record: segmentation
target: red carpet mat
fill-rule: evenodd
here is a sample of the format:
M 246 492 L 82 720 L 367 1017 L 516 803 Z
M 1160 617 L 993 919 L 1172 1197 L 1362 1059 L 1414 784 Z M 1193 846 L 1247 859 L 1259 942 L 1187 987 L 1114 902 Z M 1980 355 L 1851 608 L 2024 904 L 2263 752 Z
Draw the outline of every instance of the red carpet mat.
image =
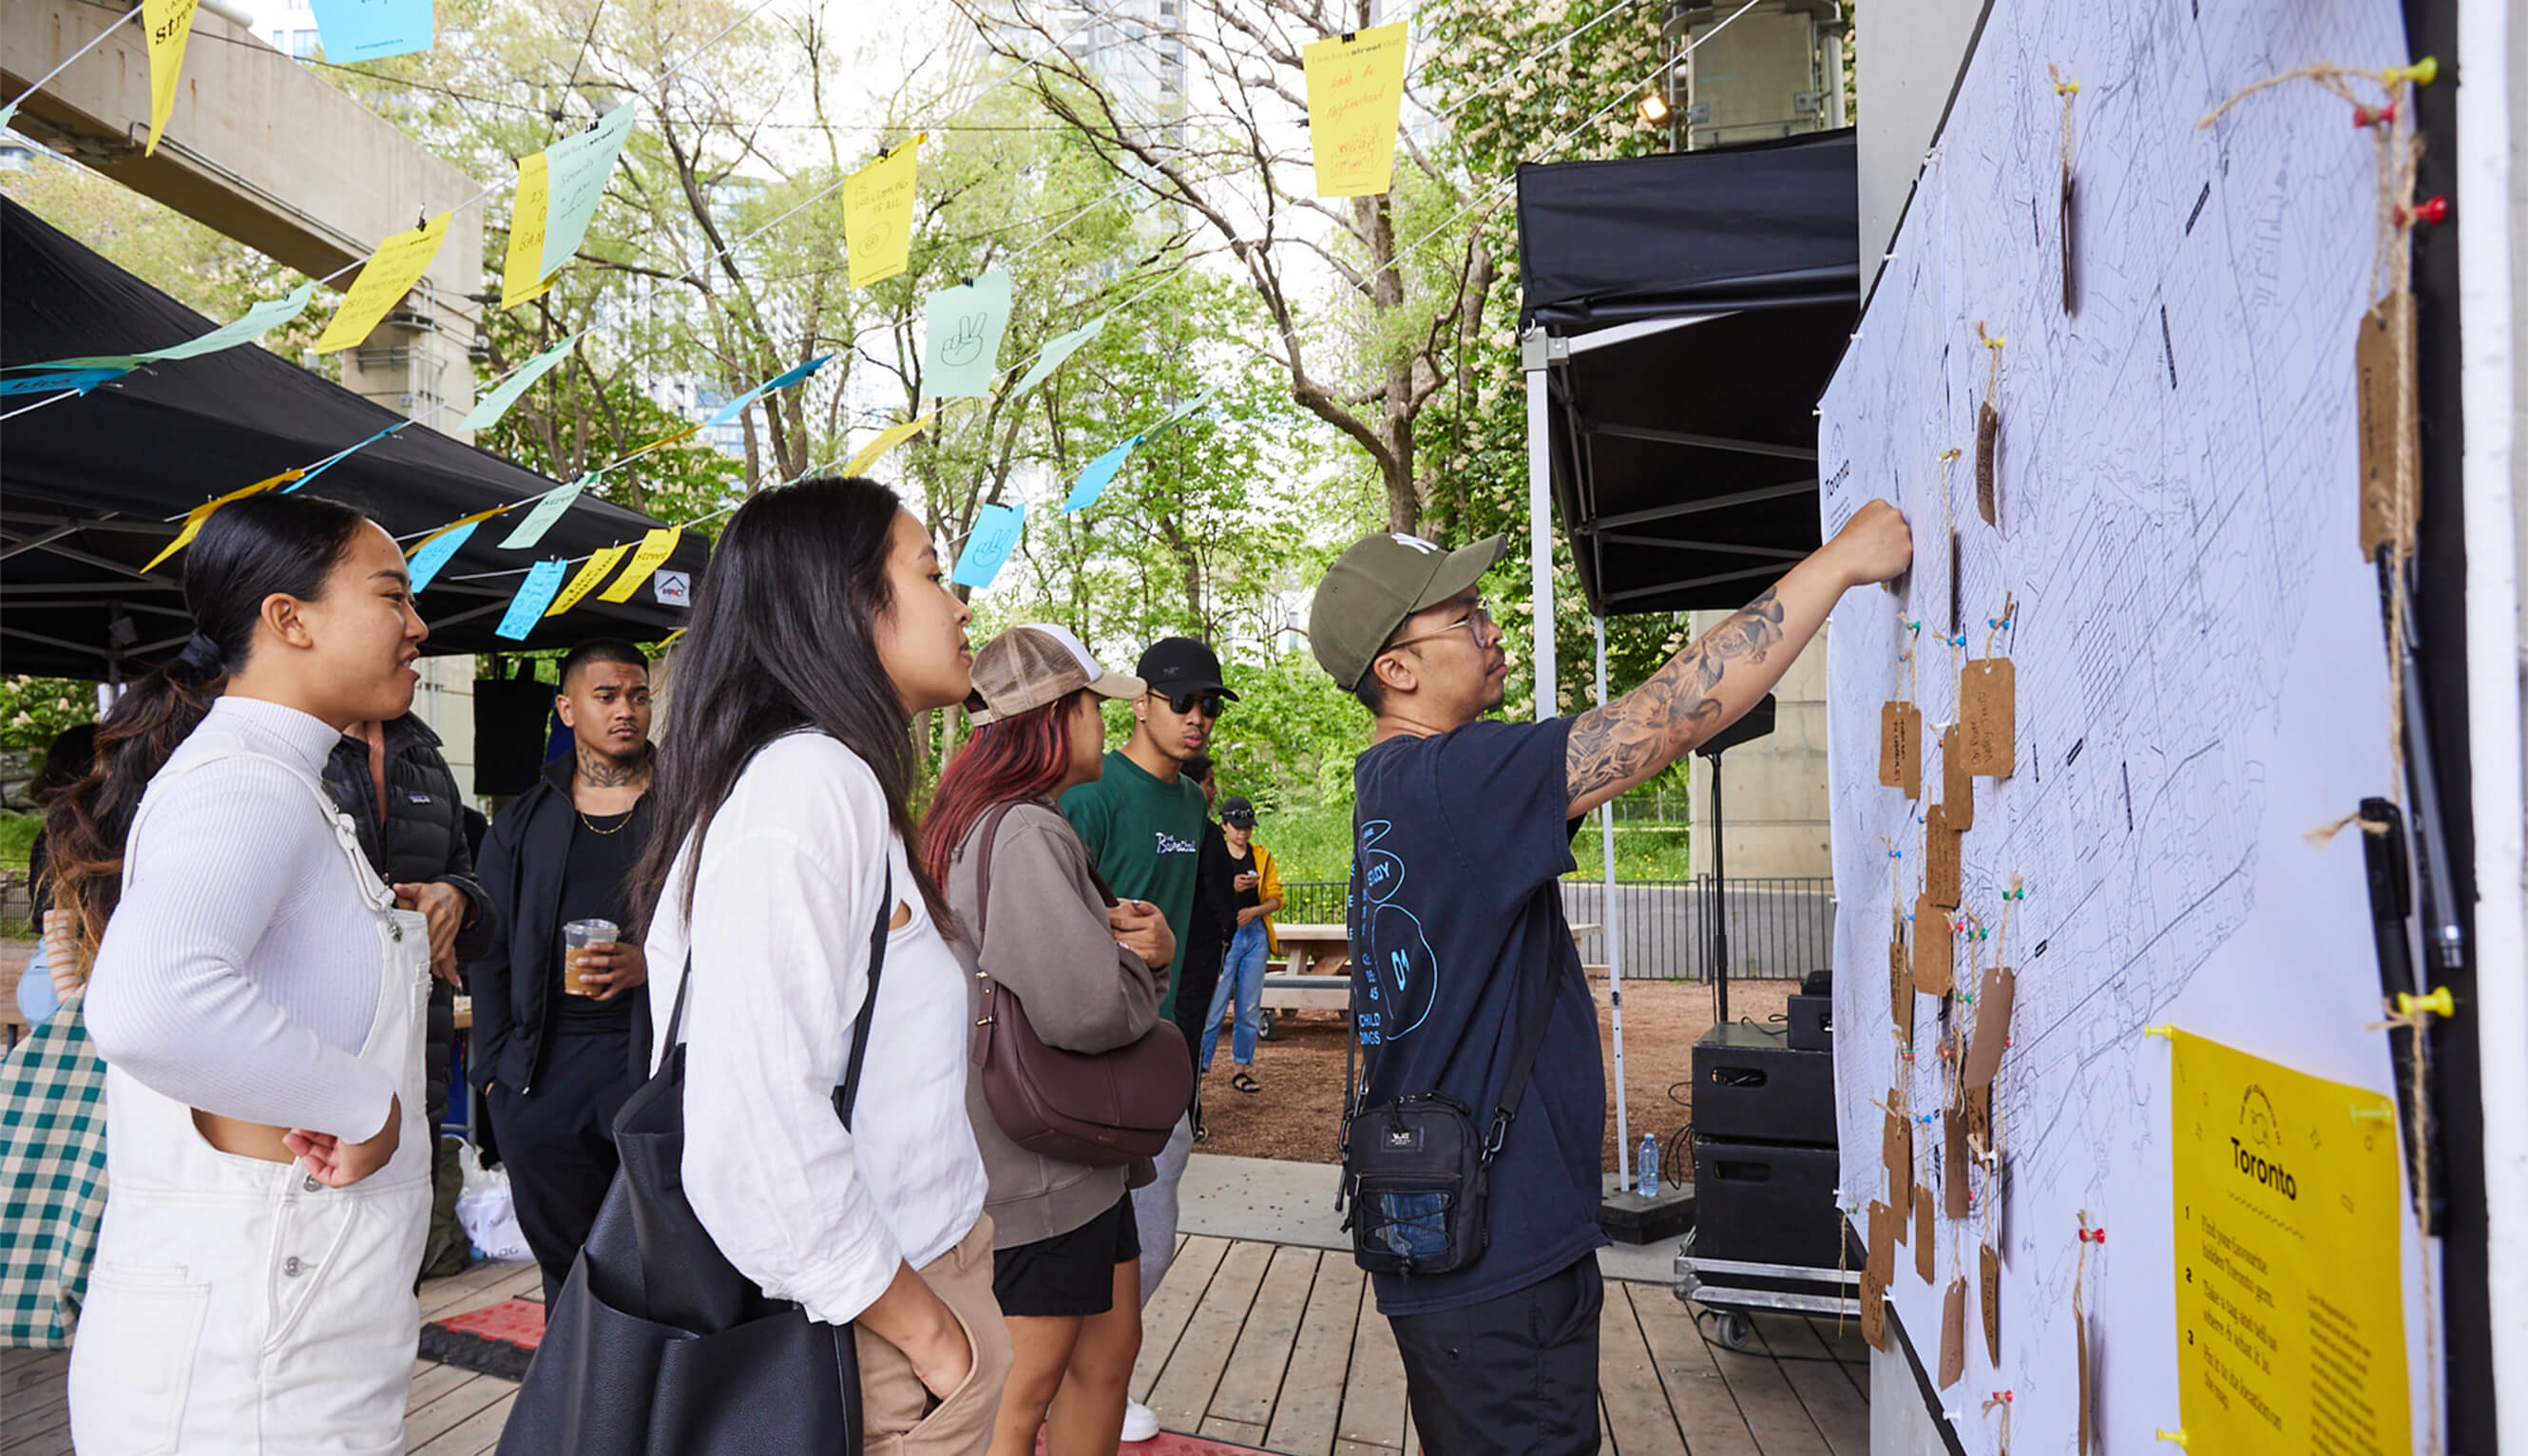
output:
M 420 1357 L 478 1373 L 513 1379 L 522 1378 L 544 1330 L 544 1309 L 541 1302 L 514 1298 L 473 1312 L 423 1326 L 419 1348 Z
M 1163 1430 L 1158 1436 L 1146 1441 L 1126 1443 L 1119 1447 L 1119 1456 L 1218 1456 L 1222 1453 L 1248 1453 L 1262 1449 Z M 1036 1450 L 1039 1456 L 1045 1452 L 1044 1436 L 1039 1432 Z

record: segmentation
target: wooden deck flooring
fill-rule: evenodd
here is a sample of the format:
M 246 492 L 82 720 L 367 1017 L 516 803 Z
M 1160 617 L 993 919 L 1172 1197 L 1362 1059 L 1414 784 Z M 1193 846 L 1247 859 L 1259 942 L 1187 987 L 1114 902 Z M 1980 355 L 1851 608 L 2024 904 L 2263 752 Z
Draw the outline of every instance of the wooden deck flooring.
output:
M 1310 1248 L 1194 1236 L 1183 1240 L 1177 1266 L 1145 1312 L 1144 1345 L 1132 1387 L 1171 1429 L 1299 1456 L 1406 1456 L 1415 1451 L 1396 1343 L 1348 1256 Z M 1784 1315 L 1756 1319 L 1762 1349 L 1736 1353 L 1706 1343 L 1685 1307 L 1662 1285 L 1609 1282 L 1602 1320 L 1602 1417 L 1611 1456 L 1867 1456 L 1867 1351 L 1853 1326 Z M 405 1430 L 414 1456 L 477 1456 L 495 1446 L 516 1387 L 509 1381 L 417 1360 Z M 9 1456 L 53 1456 L 71 1451 L 64 1389 L 68 1355 L 0 1350 L 0 1451 Z M 536 1290 L 534 1266 L 485 1266 L 424 1288 L 424 1319 L 445 1318 Z

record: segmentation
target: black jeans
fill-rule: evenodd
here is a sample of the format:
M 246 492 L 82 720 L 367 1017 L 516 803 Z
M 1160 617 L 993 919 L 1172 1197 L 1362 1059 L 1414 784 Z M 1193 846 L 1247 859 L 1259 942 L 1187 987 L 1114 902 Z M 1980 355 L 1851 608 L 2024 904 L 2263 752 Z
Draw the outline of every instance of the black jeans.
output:
M 1429 1456 L 1579 1456 L 1600 1451 L 1599 1395 L 1600 1314 L 1606 1295 L 1594 1252 L 1540 1281 L 1484 1303 L 1441 1313 L 1393 1317 L 1391 1323 L 1401 1354 L 1416 1432 Z
M 521 1229 L 542 1270 L 545 1295 L 549 1306 L 558 1293 L 589 1233 L 618 1166 L 610 1124 L 637 1084 L 628 1066 L 622 1034 L 561 1034 L 549 1037 L 533 1091 L 523 1096 L 503 1083 L 494 1083 L 489 1101 Z

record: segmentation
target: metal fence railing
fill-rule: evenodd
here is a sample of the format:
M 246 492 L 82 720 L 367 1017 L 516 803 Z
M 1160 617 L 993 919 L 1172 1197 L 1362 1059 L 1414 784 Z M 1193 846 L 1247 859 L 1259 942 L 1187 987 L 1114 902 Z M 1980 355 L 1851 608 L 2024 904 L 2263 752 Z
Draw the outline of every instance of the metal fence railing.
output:
M 1683 881 L 1619 881 L 1615 887 L 1615 932 L 1621 939 L 1623 972 L 1627 978 L 1709 980 L 1714 952 L 1712 931 L 1715 914 L 1726 913 L 1728 970 L 1732 979 L 1795 979 L 1832 964 L 1834 902 L 1830 877 L 1730 877 L 1725 884 L 1706 875 Z M 1573 878 L 1562 881 L 1565 914 L 1571 923 L 1602 927 L 1579 938 L 1581 957 L 1592 966 L 1607 964 L 1610 949 L 1605 912 L 1606 887 L 1600 881 Z M 1345 887 L 1340 882 L 1285 882 L 1282 920 L 1293 923 L 1341 924 Z

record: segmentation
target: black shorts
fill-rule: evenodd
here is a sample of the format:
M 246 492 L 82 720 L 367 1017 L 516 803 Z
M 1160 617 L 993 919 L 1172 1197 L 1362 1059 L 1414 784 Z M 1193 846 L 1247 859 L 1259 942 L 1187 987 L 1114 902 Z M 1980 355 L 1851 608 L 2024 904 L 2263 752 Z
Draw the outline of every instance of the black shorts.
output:
M 1409 1405 L 1424 1450 L 1434 1456 L 1583 1456 L 1602 1450 L 1599 1417 L 1600 1317 L 1605 1295 L 1598 1258 L 1592 1253 L 1537 1282 L 1481 1304 L 1436 1313 L 1390 1318 L 1405 1373 Z
M 1113 1308 L 1114 1269 L 1121 1264 L 1138 1264 L 1140 1247 L 1131 1196 L 1128 1192 L 1116 1205 L 1076 1229 L 1036 1241 L 995 1251 L 993 1288 L 1005 1317 L 1078 1318 L 1106 1314 Z

